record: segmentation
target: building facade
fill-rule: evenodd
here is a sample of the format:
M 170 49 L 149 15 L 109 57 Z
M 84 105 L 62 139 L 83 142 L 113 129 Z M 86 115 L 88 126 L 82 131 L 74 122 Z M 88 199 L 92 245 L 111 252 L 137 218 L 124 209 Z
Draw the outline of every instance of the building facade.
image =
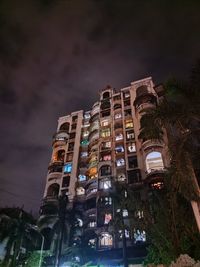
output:
M 130 86 L 117 90 L 109 86 L 100 91 L 99 101 L 95 103 L 90 110 L 85 112 L 81 110 L 59 118 L 57 130 L 53 137 L 52 148 L 52 157 L 49 165 L 43 201 L 42 214 L 45 214 L 45 204 L 57 201 L 59 195 L 66 194 L 73 205 L 85 212 L 84 215 L 80 220 L 80 225 L 83 229 L 74 238 L 74 243 L 78 240 L 80 235 L 86 234 L 89 245 L 94 247 L 99 251 L 118 249 L 122 247 L 122 242 L 119 229 L 118 235 L 111 233 L 109 226 L 117 211 L 113 204 L 111 193 L 113 185 L 116 181 L 123 184 L 125 183 L 139 193 L 142 198 L 147 198 L 149 190 L 154 190 L 162 188 L 162 175 L 169 162 L 167 151 L 167 142 L 161 142 L 149 140 L 141 140 L 138 138 L 140 131 L 140 120 L 146 109 L 154 108 L 163 96 L 162 87 L 154 85 L 151 76 L 144 79 L 132 82 Z M 146 242 L 146 235 L 145 231 L 135 229 L 132 233 L 126 230 L 127 247 L 140 245 Z M 123 214 L 124 219 L 128 221 L 129 215 L 128 210 L 124 209 Z M 143 216 L 142 211 L 138 211 L 138 216 Z

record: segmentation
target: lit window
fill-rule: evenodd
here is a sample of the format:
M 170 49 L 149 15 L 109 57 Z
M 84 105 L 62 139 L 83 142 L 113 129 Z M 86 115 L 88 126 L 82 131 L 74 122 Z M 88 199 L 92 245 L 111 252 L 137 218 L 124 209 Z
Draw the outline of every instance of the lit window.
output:
M 139 210 L 135 212 L 135 217 L 140 219 L 144 217 L 144 214 L 142 210 Z
M 120 119 L 122 116 L 122 114 L 120 113 L 116 113 L 118 114 L 115 114 L 114 118 L 116 119 Z
M 81 143 L 82 146 L 87 146 L 89 143 L 89 141 L 87 140 L 82 140 Z
M 100 237 L 100 245 L 101 247 L 108 246 L 106 247 L 111 246 L 113 245 L 113 240 L 112 235 L 111 235 L 108 233 L 102 233 Z
M 130 92 L 126 91 L 128 92 L 124 92 L 124 98 L 129 98 L 130 96 Z
M 128 210 L 127 209 L 123 209 L 122 214 L 123 217 L 128 217 Z
M 83 127 L 86 128 L 90 126 L 90 124 L 88 123 L 84 123 Z
M 117 158 L 116 163 L 117 167 L 124 166 L 125 164 L 125 160 L 122 158 L 118 159 Z
M 104 202 L 104 205 L 112 205 L 112 198 L 110 197 L 105 197 L 101 199 L 101 202 Z
M 123 135 L 124 134 L 120 133 L 115 136 L 115 140 L 118 141 L 123 139 Z
M 104 126 L 108 126 L 109 125 L 109 121 L 107 120 L 105 120 L 101 122 L 101 125 Z
M 84 119 L 90 119 L 90 117 L 91 117 L 89 113 L 85 113 L 84 115 Z
M 153 189 L 157 189 L 158 190 L 163 188 L 164 187 L 164 183 L 160 181 L 161 182 L 155 182 L 150 184 L 151 188 Z
M 126 120 L 125 124 L 125 128 L 133 128 L 133 121 L 131 120 Z
M 117 146 L 115 148 L 116 153 L 123 153 L 124 151 L 124 147 L 121 145 Z
M 83 134 L 83 137 L 87 137 L 89 135 L 89 131 L 84 131 L 86 132 L 83 132 L 82 136 Z
M 81 152 L 81 157 L 87 157 L 88 156 L 88 152 Z
M 102 143 L 102 149 L 106 149 L 111 148 L 111 141 L 106 142 Z
M 97 188 L 92 188 L 93 189 L 90 189 L 87 191 L 87 195 L 93 194 L 97 192 Z
M 91 228 L 96 227 L 96 221 L 92 221 L 88 223 L 90 224 L 88 226 Z
M 158 170 L 163 170 L 164 166 L 161 153 L 159 152 L 154 151 L 154 152 L 149 153 L 146 158 L 146 169 L 149 174 L 151 171 Z
M 76 189 L 76 193 L 78 196 L 86 194 L 85 193 L 85 189 L 83 187 L 79 187 Z
M 85 181 L 86 179 L 86 175 L 81 174 L 78 176 L 79 180 L 80 181 Z
M 125 181 L 126 179 L 126 177 L 124 173 L 119 174 L 117 176 L 117 180 L 120 181 Z
M 131 153 L 136 152 L 136 147 L 135 143 L 131 143 L 129 144 L 128 145 L 128 151 Z
M 72 170 L 72 163 L 68 163 L 64 165 L 64 173 L 70 173 Z
M 83 225 L 83 220 L 82 220 L 79 218 L 77 218 L 77 222 L 79 227 L 82 227 Z
M 103 156 L 103 161 L 110 161 L 111 159 L 111 155 L 109 154 Z
M 112 214 L 110 213 L 106 213 L 105 216 L 104 220 L 104 224 L 109 224 L 109 223 L 112 219 Z
M 88 244 L 89 247 L 94 248 L 96 247 L 96 239 L 89 239 Z
M 89 172 L 89 176 L 92 178 L 96 177 L 97 173 L 97 167 L 94 167 L 90 169 Z
M 134 233 L 134 241 L 135 243 L 140 242 L 145 242 L 146 240 L 146 235 L 145 231 L 135 230 Z
M 104 190 L 111 188 L 111 180 L 107 180 L 109 179 L 105 180 L 101 180 L 100 183 L 100 189 L 106 189 Z
M 109 137 L 111 134 L 110 128 L 105 128 L 107 129 L 102 129 L 101 136 L 104 137 Z
M 129 131 L 128 133 L 127 131 L 127 140 L 130 140 L 134 139 L 134 132 L 133 131 Z
M 125 234 L 125 238 L 129 239 L 130 237 L 130 232 L 129 231 L 125 229 L 125 233 L 124 234 Z M 122 239 L 123 238 L 123 231 L 121 230 L 117 231 L 119 232 L 119 238 Z

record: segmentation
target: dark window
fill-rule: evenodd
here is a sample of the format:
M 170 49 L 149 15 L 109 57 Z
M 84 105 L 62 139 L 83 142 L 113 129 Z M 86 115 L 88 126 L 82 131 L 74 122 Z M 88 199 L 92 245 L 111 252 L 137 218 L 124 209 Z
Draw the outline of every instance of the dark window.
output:
M 130 106 L 130 100 L 126 100 L 125 102 L 124 100 L 124 106 L 127 107 L 125 106 Z
M 74 139 L 76 135 L 76 133 L 70 133 L 69 135 L 69 139 Z
M 141 177 L 140 170 L 130 170 L 132 171 L 128 171 L 128 182 L 131 184 L 137 183 L 141 182 Z
M 62 168 L 64 168 L 60 165 L 53 165 L 49 167 L 49 173 L 58 172 L 62 172 Z
M 102 112 L 102 117 L 105 117 L 110 116 L 110 111 L 106 111 Z
M 73 151 L 74 149 L 74 143 L 69 143 L 68 150 L 69 151 Z
M 60 126 L 60 130 L 67 131 L 69 131 L 69 126 L 71 125 L 67 122 L 65 123 L 64 123 Z
M 68 153 L 67 155 L 66 162 L 71 162 L 73 159 L 73 153 Z
M 114 110 L 119 109 L 121 109 L 121 104 L 115 104 L 114 106 Z
M 103 92 L 103 99 L 109 98 L 110 97 L 110 93 L 109 92 L 105 92 L 104 94 Z
M 116 100 L 120 100 L 121 98 L 121 96 L 119 95 L 115 96 L 113 98 L 114 102 Z
M 77 122 L 78 116 L 76 115 L 72 117 L 72 122 Z
M 64 176 L 63 178 L 62 187 L 68 187 L 70 183 L 70 176 Z
M 129 168 L 137 168 L 138 165 L 137 158 L 138 157 L 134 156 L 132 157 L 128 157 L 128 164 Z
M 102 166 L 100 170 L 101 172 L 101 176 L 110 175 L 111 175 L 111 166 L 107 165 L 103 165 L 105 166 Z
M 131 110 L 132 109 L 128 109 L 124 111 L 125 116 L 131 116 L 132 115 Z
M 143 86 L 138 87 L 136 91 L 136 97 L 140 97 L 139 96 L 147 94 L 148 92 L 147 86 L 143 85 Z
M 77 125 L 76 123 L 73 123 L 71 129 L 74 130 L 76 129 Z

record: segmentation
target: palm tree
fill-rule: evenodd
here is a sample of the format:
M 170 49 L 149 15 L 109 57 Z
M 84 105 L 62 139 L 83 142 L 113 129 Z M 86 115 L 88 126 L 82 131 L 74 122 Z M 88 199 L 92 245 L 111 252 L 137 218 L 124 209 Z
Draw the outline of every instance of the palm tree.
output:
M 163 140 L 165 131 L 167 135 L 169 151 L 171 160 L 171 175 L 173 175 L 173 190 L 182 194 L 191 203 L 193 211 L 199 231 L 200 233 L 200 214 L 199 209 L 200 205 L 200 191 L 196 175 L 195 168 L 199 168 L 196 162 L 199 162 L 200 150 L 200 95 L 199 91 L 200 69 L 200 63 L 194 70 L 189 82 L 185 83 L 180 83 L 173 79 L 167 82 L 165 86 L 165 96 L 155 109 L 147 110 L 141 119 L 141 130 L 139 138 L 144 140 L 151 139 Z
M 136 211 L 142 210 L 143 203 L 137 198 L 137 192 L 132 189 L 129 185 L 125 183 L 115 182 L 114 185 L 114 190 L 112 194 L 113 203 L 114 207 L 114 217 L 112 221 L 111 222 L 111 226 L 113 226 L 115 231 L 116 235 L 119 235 L 119 230 L 121 233 L 122 240 L 123 256 L 123 262 L 125 267 L 129 266 L 128 265 L 127 254 L 127 240 L 126 233 L 131 233 L 133 229 L 143 229 L 144 231 L 144 225 L 141 220 L 136 216 L 134 215 L 138 212 Z M 128 220 L 126 221 L 124 214 L 127 210 L 128 214 Z
M 60 261 L 63 249 L 63 242 L 68 248 L 70 244 L 70 239 L 72 235 L 73 229 L 72 229 L 74 225 L 76 222 L 76 211 L 71 207 L 69 207 L 69 203 L 68 198 L 67 196 L 60 196 L 58 199 L 58 205 L 56 205 L 52 203 L 48 203 L 46 207 L 47 213 L 39 218 L 38 223 L 37 223 L 40 230 L 41 231 L 46 228 L 49 227 L 51 228 L 51 236 L 55 238 L 55 245 L 54 249 L 55 257 L 55 267 L 57 267 L 60 265 Z
M 25 246 L 26 249 L 30 249 L 32 244 L 32 246 L 36 245 L 35 232 L 34 228 L 35 226 L 35 221 L 33 217 L 22 209 L 20 208 L 2 208 L 0 211 L 0 241 L 6 243 L 6 254 L 3 263 L 6 266 L 15 267 L 19 261 L 22 246 Z

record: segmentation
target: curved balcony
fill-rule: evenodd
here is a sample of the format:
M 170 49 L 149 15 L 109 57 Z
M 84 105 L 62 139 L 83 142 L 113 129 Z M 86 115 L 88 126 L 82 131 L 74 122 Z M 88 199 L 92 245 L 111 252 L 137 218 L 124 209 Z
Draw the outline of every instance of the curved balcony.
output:
M 93 122 L 90 126 L 90 134 L 89 135 L 96 130 L 99 130 L 99 123 L 100 122 L 97 121 Z
M 97 138 L 93 140 L 89 143 L 89 147 L 88 145 L 90 151 L 97 151 L 98 150 L 98 146 L 99 138 Z
M 54 173 L 62 173 L 63 163 L 64 162 L 60 161 L 58 162 L 54 162 L 50 163 L 48 168 L 49 172 L 49 174 Z
M 88 216 L 90 215 L 94 215 L 90 217 L 96 218 L 94 217 L 96 217 L 96 208 L 87 208 L 89 209 L 85 209 L 87 210 L 85 211 Z
M 162 189 L 164 185 L 163 180 L 164 182 L 164 175 L 165 171 L 164 169 L 156 170 L 154 169 L 147 173 L 145 180 L 145 183 L 148 184 L 151 189 Z
M 56 146 L 62 145 L 61 146 L 66 144 L 66 143 L 69 138 L 69 136 L 68 131 L 63 130 L 61 130 L 57 132 L 53 135 L 53 137 L 52 145 L 54 145 L 56 144 Z
M 98 101 L 97 103 L 93 105 L 93 107 L 91 111 L 91 118 L 100 112 L 100 107 Z
M 95 130 L 89 137 L 89 144 L 93 142 L 93 140 L 99 139 L 99 134 L 98 130 Z
M 97 188 L 93 188 L 88 190 L 87 189 L 86 198 L 87 200 L 92 198 L 96 197 L 98 190 L 97 192 Z
M 157 104 L 157 100 L 156 96 L 151 93 L 145 92 L 145 93 L 140 95 L 135 99 L 134 104 L 135 108 L 140 112 L 146 109 L 150 108 L 154 108 Z
M 163 148 L 164 144 L 163 143 L 158 141 L 159 140 L 147 140 L 143 142 L 142 143 L 142 149 L 145 151 L 153 147 L 155 148 L 156 147 Z
M 96 159 L 95 161 L 91 161 L 88 166 L 88 169 L 90 169 L 94 167 L 97 167 L 98 163 L 98 161 Z
M 114 129 L 115 131 L 119 131 L 119 130 L 123 131 L 123 124 L 121 123 L 115 123 L 114 125 Z
M 53 172 L 49 173 L 47 177 L 48 179 L 48 181 L 56 180 L 54 181 L 59 180 L 62 178 L 62 172 Z
M 111 108 L 110 100 L 108 99 L 106 100 L 102 100 L 101 105 L 100 107 L 102 111 L 106 110 Z

